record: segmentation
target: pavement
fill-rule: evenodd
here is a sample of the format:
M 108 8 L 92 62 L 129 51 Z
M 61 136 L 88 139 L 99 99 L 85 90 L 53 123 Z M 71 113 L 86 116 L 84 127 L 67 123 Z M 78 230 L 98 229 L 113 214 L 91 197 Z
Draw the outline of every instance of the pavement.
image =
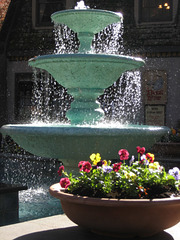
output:
M 25 222 L 8 225 L 0 227 L 0 240 L 73 240 L 71 239 L 78 240 L 106 240 L 113 239 L 112 237 L 108 237 L 96 235 L 86 230 L 82 229 L 72 222 L 64 215 L 58 215 L 54 216 Z M 180 222 L 173 227 L 161 232 L 158 234 L 151 237 L 145 238 L 136 238 L 133 240 L 180 240 Z M 128 240 L 127 239 L 120 239 L 122 240 Z

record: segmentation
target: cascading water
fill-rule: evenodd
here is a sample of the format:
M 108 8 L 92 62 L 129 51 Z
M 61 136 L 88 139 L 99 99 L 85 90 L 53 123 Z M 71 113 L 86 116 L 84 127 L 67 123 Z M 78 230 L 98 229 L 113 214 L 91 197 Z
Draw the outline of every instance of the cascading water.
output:
M 70 105 L 73 100 L 72 95 L 71 97 L 68 93 L 67 95 L 67 90 L 61 86 L 55 81 L 51 75 L 44 71 L 34 69 L 34 80 L 33 93 L 32 102 L 31 123 L 36 122 L 38 123 L 43 122 L 47 123 L 54 122 L 63 122 L 67 121 L 66 114 L 67 111 L 70 107 Z

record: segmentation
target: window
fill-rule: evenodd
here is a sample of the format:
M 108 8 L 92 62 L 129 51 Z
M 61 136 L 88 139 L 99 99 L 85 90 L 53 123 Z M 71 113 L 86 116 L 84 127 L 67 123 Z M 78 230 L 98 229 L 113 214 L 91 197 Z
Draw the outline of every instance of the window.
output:
M 57 11 L 65 9 L 65 0 L 37 0 L 36 3 L 36 26 L 48 26 L 52 25 L 50 15 L 51 17 L 51 14 Z
M 15 83 L 16 83 L 15 88 L 15 117 L 17 121 L 23 121 L 30 120 L 31 115 L 32 101 L 31 103 L 32 95 L 33 84 L 32 79 L 32 74 L 30 73 L 18 73 L 20 74 L 16 74 L 16 78 Z
M 172 0 L 142 0 L 139 7 L 140 7 L 140 22 L 153 22 L 168 21 L 172 21 L 172 8 L 173 8 L 172 4 Z
M 170 23 L 174 23 L 176 20 L 178 5 L 178 0 L 134 0 L 134 10 L 136 23 L 137 25 L 140 24 L 159 23 L 163 24 Z
M 52 22 L 51 21 L 51 14 L 57 11 L 64 10 L 66 9 L 66 1 L 68 0 L 33 0 L 32 3 L 32 15 L 33 27 L 49 27 L 53 26 Z

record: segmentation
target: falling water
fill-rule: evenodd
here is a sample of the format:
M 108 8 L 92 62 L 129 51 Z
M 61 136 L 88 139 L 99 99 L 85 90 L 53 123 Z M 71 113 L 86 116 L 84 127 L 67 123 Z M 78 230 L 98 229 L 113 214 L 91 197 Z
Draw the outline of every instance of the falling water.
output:
M 99 33 L 97 33 L 94 37 L 92 44 L 91 53 L 95 53 L 114 54 L 124 54 L 123 39 L 123 30 L 124 32 L 123 22 L 119 22 L 119 23 L 112 24 L 107 27 Z M 54 53 L 57 54 L 64 54 L 77 53 L 80 44 L 76 33 L 75 33 L 65 25 L 58 24 L 54 24 L 54 28 L 55 48 Z
M 112 85 L 112 86 L 107 89 L 106 89 L 104 94 L 98 98 L 98 101 L 101 102 L 101 106 L 105 113 L 105 117 L 107 120 L 111 120 L 116 121 L 123 123 L 128 123 L 130 122 L 134 124 L 139 122 L 139 111 L 141 107 L 141 76 L 139 71 L 135 71 L 133 72 L 127 72 L 122 75 L 119 80 Z
M 54 25 L 54 30 L 55 48 L 54 53 L 57 54 L 61 54 L 76 53 L 78 52 L 79 44 L 80 44 L 78 39 L 77 38 L 77 34 L 75 33 L 65 25 L 55 24 Z
M 33 88 L 32 109 L 31 122 L 44 122 L 48 123 L 53 121 L 54 122 L 60 122 L 67 121 L 66 115 L 66 111 L 70 108 L 70 105 L 73 100 L 72 96 L 68 95 L 66 89 L 56 82 L 50 74 L 44 71 L 40 70 L 34 69 L 34 84 Z

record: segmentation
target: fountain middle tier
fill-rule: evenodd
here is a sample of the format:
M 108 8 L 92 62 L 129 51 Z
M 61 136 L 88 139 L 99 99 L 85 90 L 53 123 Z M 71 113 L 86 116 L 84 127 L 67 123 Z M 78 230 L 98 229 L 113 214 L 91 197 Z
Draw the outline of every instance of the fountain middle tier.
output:
M 168 133 L 169 128 L 165 127 L 158 127 L 142 125 L 126 125 L 103 127 L 105 126 L 92 125 L 86 126 L 50 124 L 22 124 L 24 125 L 17 124 L 15 125 L 6 125 L 1 128 L 1 134 L 11 136 L 21 147 L 38 156 L 53 158 L 57 158 L 63 161 L 64 165 L 71 168 L 77 168 L 79 161 L 89 159 L 90 154 L 99 152 L 103 159 L 109 160 L 110 159 L 117 159 L 119 149 L 123 148 L 127 149 L 131 155 L 136 153 L 136 146 L 143 146 L 147 149 L 151 147 L 156 141 L 160 140 L 160 138 Z
M 63 86 L 67 88 L 68 92 L 74 97 L 74 102 L 71 106 L 71 108 L 67 114 L 67 116 L 71 121 L 72 125 L 73 124 L 91 123 L 98 120 L 103 116 L 103 112 L 99 108 L 99 106 L 96 102 L 97 97 L 103 93 L 105 88 L 106 88 L 113 84 L 120 77 L 123 72 L 130 70 L 134 70 L 144 65 L 144 61 L 142 59 L 119 55 L 93 54 L 58 54 L 54 55 L 48 55 L 36 57 L 30 60 L 29 63 L 30 66 L 39 68 L 48 71 L 55 79 L 59 83 Z

